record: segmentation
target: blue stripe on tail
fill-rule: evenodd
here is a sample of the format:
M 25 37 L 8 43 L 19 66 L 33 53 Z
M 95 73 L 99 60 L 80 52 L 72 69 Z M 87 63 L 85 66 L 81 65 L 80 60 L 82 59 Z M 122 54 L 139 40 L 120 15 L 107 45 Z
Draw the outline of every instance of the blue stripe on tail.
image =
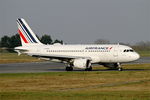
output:
M 33 42 L 27 34 L 28 34 L 25 30 L 20 23 L 21 22 L 17 20 L 18 23 L 20 27 L 25 34 L 28 38 L 30 41 L 30 42 L 34 43 Z
M 22 21 L 21 19 L 18 19 L 24 28 L 31 38 L 33 42 L 37 43 L 37 42 L 31 34 L 25 25 Z

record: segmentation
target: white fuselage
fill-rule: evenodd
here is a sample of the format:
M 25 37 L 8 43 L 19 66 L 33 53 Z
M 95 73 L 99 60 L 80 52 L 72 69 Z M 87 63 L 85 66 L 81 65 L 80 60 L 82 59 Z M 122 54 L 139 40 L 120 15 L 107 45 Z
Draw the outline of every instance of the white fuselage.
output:
M 59 44 L 49 45 L 45 45 L 39 41 L 39 40 L 36 35 L 31 29 L 27 23 L 23 18 L 19 18 L 15 21 L 17 21 L 18 29 L 18 33 L 19 33 L 22 45 L 23 46 L 17 47 L 16 46 L 15 51 L 17 51 L 19 56 L 22 53 L 28 54 L 29 55 L 35 57 L 43 58 L 49 60 L 56 60 L 65 63 L 67 63 L 66 70 L 69 71 L 73 70 L 73 67 L 82 68 L 83 68 L 86 70 L 92 70 L 92 68 L 91 64 L 93 63 L 97 63 L 103 65 L 107 67 L 118 67 L 120 71 L 121 70 L 122 70 L 120 63 L 133 61 L 139 59 L 139 54 L 137 53 L 131 48 L 127 46 L 121 45 L 111 45 L 113 44 L 105 45 L 63 45 Z
M 29 51 L 25 52 L 26 54 L 31 55 L 31 56 L 35 54 L 41 55 L 54 56 L 52 55 L 59 56 L 71 57 L 82 58 L 87 58 L 91 59 L 91 63 L 115 63 L 120 62 L 120 63 L 124 62 L 128 62 L 133 61 L 139 59 L 139 54 L 134 51 L 133 50 L 133 49 L 127 46 L 121 45 L 32 45 L 34 46 L 29 45 L 31 46 L 21 47 L 17 47 L 20 48 L 24 48 L 28 50 Z

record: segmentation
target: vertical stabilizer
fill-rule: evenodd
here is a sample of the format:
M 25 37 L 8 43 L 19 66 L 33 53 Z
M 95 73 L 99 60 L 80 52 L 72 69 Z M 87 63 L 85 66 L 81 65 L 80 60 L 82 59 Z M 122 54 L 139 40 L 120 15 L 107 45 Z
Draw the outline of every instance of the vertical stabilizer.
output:
M 34 33 L 29 26 L 26 21 L 22 18 L 18 18 L 17 20 L 18 30 L 19 35 L 20 35 L 22 46 L 34 44 L 42 44 Z

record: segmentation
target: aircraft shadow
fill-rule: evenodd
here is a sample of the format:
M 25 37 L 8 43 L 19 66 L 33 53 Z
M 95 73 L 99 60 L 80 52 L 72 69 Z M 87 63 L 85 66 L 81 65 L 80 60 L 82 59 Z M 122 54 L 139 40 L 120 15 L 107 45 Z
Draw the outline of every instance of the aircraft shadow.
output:
M 123 71 L 146 71 L 146 70 L 150 70 L 150 69 L 123 69 Z M 114 69 L 94 69 L 91 72 L 94 72 L 94 71 L 119 71 Z M 57 72 L 58 71 L 59 72 L 67 71 L 65 69 L 48 69 L 48 71 L 50 71 L 50 72 Z M 77 72 L 77 71 L 86 71 L 84 69 L 74 69 L 73 71 L 76 71 Z M 90 72 L 90 71 L 89 72 Z

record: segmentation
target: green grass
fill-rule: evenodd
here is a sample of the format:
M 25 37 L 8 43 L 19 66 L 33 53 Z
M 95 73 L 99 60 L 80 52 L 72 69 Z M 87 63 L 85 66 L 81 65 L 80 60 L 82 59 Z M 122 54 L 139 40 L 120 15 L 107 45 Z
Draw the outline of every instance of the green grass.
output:
M 150 51 L 137 51 L 140 55 L 142 57 L 150 57 Z
M 85 100 L 83 99 L 90 100 L 144 100 L 150 100 L 150 64 L 139 64 L 135 65 L 123 65 L 125 69 L 137 69 L 137 71 L 124 71 L 120 72 L 116 71 L 110 71 L 84 72 L 60 72 L 40 73 L 28 73 L 0 74 L 0 100 L 59 100 Z M 39 61 L 38 59 L 25 55 L 17 56 L 17 54 L 15 53 L 0 53 L 0 63 L 9 63 L 24 62 L 28 62 Z M 150 51 L 141 51 L 139 52 L 141 56 L 146 56 L 146 57 L 150 56 Z M 104 69 L 104 67 L 94 67 L 94 69 Z
M 41 61 L 39 59 L 31 57 L 27 55 L 21 54 L 23 55 L 18 56 L 17 53 L 0 53 L 0 63 L 14 63 L 27 62 L 34 62 Z
M 20 92 L 10 93 L 6 93 L 0 96 L 2 97 L 1 100 L 149 100 L 149 93 L 147 92 L 143 92 L 141 95 L 141 92 L 137 91 L 114 91 L 110 92 L 92 91 L 90 92 L 85 91 L 81 92 Z
M 123 72 L 115 71 L 95 71 L 87 72 L 83 71 L 79 72 L 59 72 L 37 73 L 10 73 L 0 74 L 0 100 L 86 100 L 139 100 L 150 100 L 150 64 L 138 64 L 136 65 L 124 65 L 125 70 L 126 69 L 139 69 L 136 71 L 131 70 L 129 71 L 121 71 Z M 99 67 L 95 67 L 96 70 Z

